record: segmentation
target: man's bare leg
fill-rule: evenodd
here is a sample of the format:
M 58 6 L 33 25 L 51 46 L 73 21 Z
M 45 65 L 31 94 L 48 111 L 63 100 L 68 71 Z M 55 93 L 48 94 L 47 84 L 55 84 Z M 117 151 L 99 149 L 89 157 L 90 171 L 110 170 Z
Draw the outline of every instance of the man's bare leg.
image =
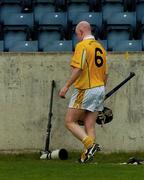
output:
M 65 124 L 68 130 L 70 130 L 73 135 L 77 138 L 82 141 L 87 135 L 84 129 L 79 126 L 77 122 L 78 122 L 79 118 L 80 120 L 83 115 L 84 117 L 85 111 L 85 110 L 78 109 L 68 108 L 65 120 Z
M 92 138 L 93 138 L 94 142 L 96 138 L 95 126 L 96 122 L 97 115 L 98 117 L 98 112 L 93 112 L 87 111 L 84 122 L 85 130 L 86 134 Z
M 86 149 L 87 149 L 93 145 L 94 141 L 94 139 L 87 134 L 84 128 L 81 127 L 77 122 L 84 117 L 85 117 L 85 115 L 86 111 L 81 109 L 78 109 L 68 108 L 67 114 L 66 115 L 65 124 L 68 130 L 70 130 L 73 135 L 81 141 L 84 145 Z

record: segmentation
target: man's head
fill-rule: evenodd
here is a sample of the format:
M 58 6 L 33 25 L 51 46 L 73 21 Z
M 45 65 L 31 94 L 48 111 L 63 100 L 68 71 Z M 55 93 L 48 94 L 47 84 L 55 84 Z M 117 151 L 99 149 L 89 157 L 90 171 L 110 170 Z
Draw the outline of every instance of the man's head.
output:
M 86 21 L 81 21 L 81 22 L 77 24 L 75 31 L 78 39 L 80 41 L 82 41 L 85 36 L 90 35 L 91 35 L 91 28 L 90 24 Z

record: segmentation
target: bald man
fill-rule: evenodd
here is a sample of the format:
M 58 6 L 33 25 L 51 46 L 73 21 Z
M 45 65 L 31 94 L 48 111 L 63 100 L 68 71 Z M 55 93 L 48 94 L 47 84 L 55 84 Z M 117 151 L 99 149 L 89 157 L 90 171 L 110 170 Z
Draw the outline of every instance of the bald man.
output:
M 73 84 L 74 88 L 74 91 L 71 97 L 68 108 L 65 120 L 65 124 L 68 130 L 77 138 L 84 144 L 84 150 L 81 155 L 79 162 L 83 163 L 87 162 L 93 158 L 96 151 L 100 150 L 99 144 L 96 144 L 95 126 L 97 115 L 98 117 L 98 111 L 103 111 L 103 103 L 105 95 L 105 88 L 107 80 L 107 69 L 106 52 L 104 48 L 97 42 L 92 34 L 90 24 L 85 21 L 81 21 L 76 27 L 75 32 L 79 41 L 79 42 L 76 46 L 74 54 L 71 61 L 72 72 L 70 77 L 67 81 L 63 88 L 60 90 L 59 95 L 61 98 L 65 98 L 66 93 Z M 78 123 L 79 120 L 83 120 L 84 126 L 84 130 Z

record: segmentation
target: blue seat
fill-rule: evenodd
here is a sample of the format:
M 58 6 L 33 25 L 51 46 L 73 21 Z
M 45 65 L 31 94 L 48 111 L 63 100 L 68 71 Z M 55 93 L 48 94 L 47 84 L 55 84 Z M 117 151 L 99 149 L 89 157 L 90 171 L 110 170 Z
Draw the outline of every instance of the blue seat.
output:
M 136 28 L 136 13 L 134 12 L 124 12 L 122 13 L 116 13 L 112 15 L 112 16 L 108 18 L 107 22 L 107 26 L 118 26 L 116 27 L 120 26 L 123 27 L 121 26 L 134 29 Z
M 49 6 L 49 10 L 52 11 L 53 7 L 54 8 L 56 12 L 61 11 L 66 11 L 67 6 L 66 5 L 66 0 L 33 0 L 34 7 L 36 5 L 41 5 L 45 6 L 43 5 Z
M 34 20 L 33 15 L 32 13 L 17 13 L 13 14 L 11 16 L 7 17 L 4 18 L 4 26 L 8 26 L 10 27 L 15 26 L 19 27 L 17 26 L 32 28 L 34 24 Z
M 42 31 L 38 32 L 38 38 L 39 50 L 42 51 L 43 51 L 43 50 L 46 46 L 50 44 L 54 41 L 57 41 L 62 39 L 62 37 L 59 31 L 56 31 L 52 30 L 54 31 L 50 31 L 44 30 L 46 31 Z
M 67 40 L 63 41 L 55 41 L 52 43 L 48 45 L 42 50 L 45 52 L 72 52 L 72 41 L 69 40 L 65 41 Z
M 76 13 L 71 13 L 69 17 L 69 23 L 71 20 L 71 25 L 72 27 L 68 29 L 72 29 L 73 32 L 74 30 L 76 25 L 81 21 L 86 21 L 90 23 L 91 24 L 93 33 L 97 35 L 98 36 L 102 28 L 102 14 L 98 12 L 85 12 L 81 13 L 77 13 L 77 15 L 74 14 Z
M 42 4 L 53 3 L 54 5 L 55 1 L 53 0 L 33 0 L 34 3 L 44 3 Z M 57 1 L 58 0 L 56 0 L 56 1 Z
M 133 38 L 136 27 L 136 14 L 132 12 L 125 12 L 123 13 L 116 13 L 107 20 L 107 25 L 106 29 L 108 44 L 108 49 L 111 50 L 115 45 L 116 42 L 117 44 L 119 40 L 129 40 Z
M 10 48 L 18 41 L 26 41 L 27 40 L 27 36 L 26 32 L 22 31 L 5 31 L 4 34 L 4 47 L 6 51 Z
M 113 14 L 120 12 L 124 12 L 124 7 L 122 3 L 122 2 L 113 1 L 111 2 L 106 2 L 105 5 L 104 3 L 102 7 L 103 21 L 107 21 L 109 17 L 110 18 L 112 15 L 113 17 Z
M 49 29 L 56 29 L 62 31 L 66 31 L 67 27 L 67 14 L 64 12 L 52 12 L 50 13 L 45 13 L 39 21 L 39 26 L 41 27 L 45 27 Z
M 87 12 L 91 11 L 90 12 L 94 11 L 95 12 L 99 12 L 101 11 L 101 7 L 102 5 L 101 0 L 67 0 L 68 13 L 69 11 L 73 11 L 77 12 L 76 11 L 83 12 Z
M 13 52 L 37 52 L 38 50 L 38 42 L 36 41 L 17 41 L 14 45 L 9 48 L 8 51 Z
M 36 4 L 34 7 L 34 18 L 35 22 L 39 22 L 43 15 L 50 12 L 55 12 L 55 6 L 52 4 Z
M 21 4 L 21 0 L 2 0 L 0 1 L 4 4 Z
M 136 6 L 136 14 L 137 20 L 140 24 L 142 20 L 142 19 L 144 16 L 144 1 L 140 2 L 138 2 Z
M 4 20 L 4 19 L 8 18 L 13 14 L 17 13 L 21 13 L 22 7 L 21 6 L 16 4 L 12 5 L 13 4 L 9 5 L 11 4 L 3 4 L 0 9 L 0 21 L 3 22 Z
M 74 11 L 75 12 L 89 12 L 89 10 L 90 8 L 88 3 L 80 2 L 73 2 L 69 4 L 68 5 L 67 12 L 70 13 Z
M 0 52 L 3 52 L 4 50 L 4 43 L 1 39 L 0 44 Z
M 133 52 L 138 51 L 142 51 L 142 41 L 140 40 L 126 40 L 122 41 L 119 41 L 119 43 L 113 47 L 113 51 L 120 51 L 118 52 L 122 51 L 120 52 L 131 51 L 135 51 Z
M 111 30 L 107 32 L 107 36 L 108 50 L 110 51 L 118 44 L 120 40 L 129 40 L 133 37 L 131 37 L 131 33 L 129 31 L 122 29 L 120 29 L 116 30 L 118 29 L 114 29 L 112 30 Z
M 76 23 L 80 23 L 79 22 L 84 20 L 89 22 L 92 26 L 96 26 L 100 29 L 101 29 L 102 23 L 102 14 L 98 12 L 79 12 L 79 14 L 78 12 L 76 17 L 75 13 L 70 14 L 68 18 L 69 18 L 70 21 L 72 21 L 72 23 L 74 26 L 78 24 Z

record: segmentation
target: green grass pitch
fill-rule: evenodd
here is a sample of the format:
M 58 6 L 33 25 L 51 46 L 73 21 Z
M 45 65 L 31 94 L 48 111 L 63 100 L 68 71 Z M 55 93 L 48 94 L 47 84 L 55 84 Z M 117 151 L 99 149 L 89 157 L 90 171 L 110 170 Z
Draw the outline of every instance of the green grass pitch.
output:
M 97 153 L 93 161 L 89 163 L 85 164 L 80 164 L 76 161 L 79 156 L 79 153 L 69 153 L 69 156 L 68 160 L 39 160 L 39 154 L 23 155 L 0 155 L 0 180 L 97 180 L 144 180 L 144 165 L 120 165 L 121 162 L 127 161 L 130 157 L 135 156 L 144 159 L 144 153 L 121 153 L 107 154 Z

